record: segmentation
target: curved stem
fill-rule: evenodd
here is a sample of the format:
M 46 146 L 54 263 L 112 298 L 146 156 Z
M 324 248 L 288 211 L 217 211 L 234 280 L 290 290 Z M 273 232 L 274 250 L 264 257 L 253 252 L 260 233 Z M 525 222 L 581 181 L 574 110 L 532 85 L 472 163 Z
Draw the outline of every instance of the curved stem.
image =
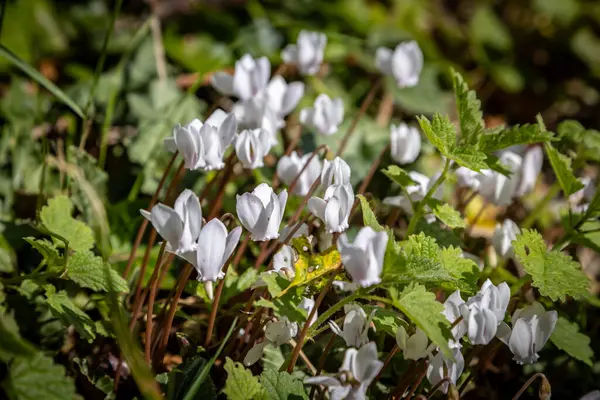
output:
M 520 397 L 527 389 L 537 378 L 542 378 L 540 379 L 545 380 L 547 379 L 543 373 L 537 373 L 531 377 L 521 388 L 513 398 L 512 400 L 518 400 Z
M 381 86 L 383 81 L 381 77 L 378 77 L 376 82 L 374 83 L 363 102 L 358 112 L 352 122 L 348 130 L 340 143 L 336 156 L 341 156 L 343 153 L 351 136 L 355 130 L 359 121 L 365 114 L 367 109 L 373 101 L 377 92 Z

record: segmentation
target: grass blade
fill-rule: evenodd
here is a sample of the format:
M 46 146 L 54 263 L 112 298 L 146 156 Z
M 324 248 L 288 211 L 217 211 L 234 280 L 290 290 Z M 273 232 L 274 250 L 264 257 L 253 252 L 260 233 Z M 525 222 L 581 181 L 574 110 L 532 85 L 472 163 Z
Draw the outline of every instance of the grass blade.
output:
M 204 367 L 186 394 L 183 400 L 193 400 L 196 394 L 202 385 L 209 373 L 211 368 L 222 351 L 225 345 L 231 336 L 237 324 L 238 318 L 236 317 L 233 322 L 227 334 L 215 354 Z
M 46 78 L 39 72 L 3 45 L 0 43 L 0 56 L 8 60 L 9 62 L 22 71 L 32 79 L 42 86 L 55 96 L 55 97 L 66 105 L 81 118 L 85 119 L 84 113 L 80 107 L 57 86 Z

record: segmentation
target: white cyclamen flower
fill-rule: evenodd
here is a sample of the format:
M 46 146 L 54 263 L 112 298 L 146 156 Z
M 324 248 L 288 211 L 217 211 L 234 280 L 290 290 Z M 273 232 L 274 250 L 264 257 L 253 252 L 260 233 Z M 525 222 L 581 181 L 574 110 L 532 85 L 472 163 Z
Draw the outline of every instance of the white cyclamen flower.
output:
M 281 230 L 280 235 L 278 239 L 280 242 L 284 242 L 288 238 L 289 234 L 293 231 L 296 226 L 296 223 L 291 226 L 285 225 Z M 295 231 L 290 239 L 291 240 L 295 238 L 304 236 L 308 237 L 309 233 L 308 226 L 304 223 L 302 223 L 299 228 Z
M 309 191 L 313 183 L 319 178 L 321 171 L 321 164 L 319 160 L 315 155 L 313 158 L 311 152 L 300 157 L 295 150 L 288 156 L 283 156 L 279 159 L 276 170 L 277 174 L 285 184 L 289 186 L 296 178 L 299 175 L 292 193 L 302 196 L 305 196 Z M 306 165 L 308 161 L 308 165 L 305 169 Z M 304 169 L 304 170 L 300 175 L 300 173 Z
M 335 157 L 332 161 L 324 160 L 323 168 L 321 174 L 321 182 L 324 187 L 327 188 L 332 185 L 341 185 L 350 183 L 351 171 L 350 167 L 343 159 L 339 157 Z
M 236 227 L 229 234 L 223 223 L 219 219 L 215 218 L 211 220 L 201 229 L 196 250 L 191 254 L 186 254 L 186 258 L 195 268 L 198 274 L 197 280 L 205 283 L 205 287 L 209 299 L 212 299 L 212 283 L 224 277 L 222 270 L 225 263 L 232 254 L 239 241 L 242 231 L 241 227 Z
M 516 223 L 510 219 L 506 219 L 501 223 L 497 223 L 494 233 L 491 240 L 495 250 L 502 257 L 512 257 L 513 253 L 513 249 L 512 242 L 515 240 L 517 235 L 520 234 L 520 229 Z
M 237 129 L 237 123 L 234 114 L 226 114 L 223 110 L 217 109 L 203 124 L 200 120 L 196 119 L 184 126 L 177 124 L 173 130 L 173 137 L 166 138 L 164 141 L 165 148 L 171 152 L 179 151 L 184 159 L 185 168 L 192 170 L 201 168 L 207 170 L 220 169 L 224 167 L 223 158 L 225 151 L 233 140 Z
M 404 123 L 401 123 L 397 126 L 392 124 L 390 129 L 391 133 L 391 155 L 394 160 L 400 164 L 409 164 L 414 162 L 417 158 L 420 152 L 421 146 L 421 136 L 419 131 L 416 127 L 410 126 Z
M 460 310 L 467 327 L 467 335 L 471 343 L 475 345 L 484 345 L 489 343 L 496 335 L 499 324 L 503 321 L 510 298 L 510 290 L 507 284 L 504 282 L 496 286 L 487 278 L 477 294 L 468 299 L 466 303 L 460 305 Z
M 344 108 L 342 100 L 340 98 L 332 99 L 325 94 L 321 94 L 316 99 L 312 107 L 302 109 L 300 113 L 300 122 L 305 125 L 316 130 L 323 135 L 331 135 L 336 133 L 340 124 L 342 123 L 344 114 Z
M 325 223 L 327 232 L 331 233 L 338 232 L 342 232 L 349 227 L 348 221 L 354 201 L 354 193 L 351 184 L 333 185 L 328 187 L 326 191 L 323 199 L 317 197 L 313 197 L 308 200 L 308 207 L 311 212 Z
M 368 318 L 363 308 L 356 304 L 348 304 L 343 307 L 346 315 L 344 321 L 342 330 L 333 320 L 328 322 L 332 331 L 337 335 L 343 338 L 347 346 L 359 348 L 368 342 L 368 332 L 373 316 L 377 309 L 373 309 Z
M 427 357 L 429 355 L 428 346 L 428 337 L 421 329 L 417 328 L 415 333 L 409 336 L 406 330 L 403 326 L 399 326 L 396 336 L 396 341 L 398 346 L 403 352 L 404 359 L 417 360 Z
M 383 74 L 393 76 L 399 88 L 410 87 L 414 86 L 418 84 L 421 71 L 423 67 L 423 55 L 421 50 L 416 41 L 402 42 L 393 50 L 382 47 L 378 48 L 376 52 L 376 63 L 377 67 Z
M 341 284 L 342 288 L 352 289 L 358 286 L 367 287 L 381 282 L 381 274 L 383 267 L 384 256 L 388 240 L 388 235 L 386 231 L 376 232 L 369 226 L 361 228 L 353 243 L 349 243 L 346 233 L 341 234 L 337 241 L 337 246 L 340 253 L 342 262 L 346 270 L 351 277 L 353 282 L 350 285 L 344 282 Z
M 341 368 L 336 376 L 329 376 L 321 375 L 307 378 L 303 381 L 307 384 L 314 384 L 326 386 L 332 400 L 340 400 L 347 399 L 362 400 L 366 399 L 366 394 L 368 387 L 378 374 L 383 366 L 383 362 L 379 361 L 377 355 L 377 349 L 374 342 L 370 342 L 359 349 L 353 348 L 347 348 Z
M 294 82 L 289 84 L 280 76 L 274 76 L 264 89 L 250 99 L 238 101 L 234 106 L 233 111 L 241 127 L 251 129 L 263 128 L 271 134 L 273 144 L 277 143 L 275 136 L 276 131 L 285 125 L 284 119 L 296 106 L 304 94 L 304 83 L 300 82 Z
M 257 186 L 252 193 L 245 193 L 236 197 L 237 201 L 236 207 L 237 215 L 243 225 L 251 234 L 252 241 L 265 241 L 278 238 L 279 234 L 279 229 L 283 216 L 287 200 L 287 191 L 284 190 L 277 196 L 269 185 L 264 183 Z
M 408 174 L 415 183 L 406 187 L 406 191 L 410 199 L 403 195 L 389 197 L 383 198 L 383 203 L 389 205 L 399 207 L 405 212 L 411 216 L 413 213 L 411 199 L 413 203 L 422 200 L 426 195 L 429 190 L 435 183 L 441 174 L 434 175 L 431 179 L 424 175 L 415 171 L 410 171 Z M 443 194 L 443 187 L 441 186 L 433 193 L 432 198 L 440 200 Z M 429 219 L 427 215 L 425 219 Z
M 167 241 L 166 251 L 180 255 L 185 253 L 194 251 L 196 249 L 198 237 L 200 234 L 202 223 L 202 213 L 200 203 L 196 195 L 191 190 L 187 189 L 180 194 L 176 200 L 173 208 L 161 203 L 156 204 L 150 212 L 144 210 L 140 210 L 141 215 L 150 221 L 160 236 Z
M 297 65 L 300 72 L 304 75 L 315 75 L 319 70 L 324 58 L 324 50 L 327 43 L 327 38 L 325 34 L 321 33 L 302 30 L 299 34 L 297 40 L 297 44 L 290 44 L 285 47 L 281 54 L 282 58 L 285 63 L 293 64 Z
M 464 187 L 469 188 L 475 191 L 479 190 L 481 183 L 479 177 L 480 173 L 472 170 L 465 167 L 459 167 L 455 172 L 457 179 L 457 187 Z
M 271 65 L 267 57 L 254 58 L 248 54 L 246 54 L 235 63 L 235 71 L 233 75 L 223 72 L 216 72 L 213 76 L 211 80 L 213 87 L 223 94 L 230 96 L 235 96 L 243 100 L 247 100 L 255 96 L 266 86 L 270 76 Z
M 295 251 L 292 247 L 287 245 L 283 245 L 279 251 L 273 256 L 273 270 L 278 273 L 282 273 L 289 279 L 293 279 L 295 275 L 295 264 L 297 256 Z
M 480 182 L 480 187 L 479 191 L 481 195 L 494 204 L 498 206 L 506 206 L 511 204 L 517 190 L 520 179 L 520 172 L 522 164 L 522 158 L 518 155 L 512 152 L 506 151 L 499 158 L 500 163 L 506 167 L 511 172 L 511 176 L 508 177 L 496 171 L 490 170 L 483 170 L 479 176 Z
M 426 374 L 429 381 L 432 386 L 436 385 L 446 377 L 455 385 L 464 368 L 464 358 L 460 350 L 460 345 L 456 344 L 451 347 L 451 349 L 454 360 L 444 357 L 443 353 L 440 350 L 434 357 L 430 356 Z M 444 382 L 438 389 L 444 393 L 448 392 L 449 382 Z
M 534 303 L 522 309 L 516 310 L 511 319 L 512 329 L 504 322 L 499 326 L 497 336 L 501 341 L 508 345 L 514 356 L 513 360 L 520 364 L 528 364 L 537 362 L 539 358 L 538 353 L 543 347 L 554 330 L 557 320 L 557 311 L 545 311 L 544 307 L 538 302 Z
M 265 335 L 264 340 L 259 343 L 256 343 L 247 353 L 243 361 L 244 365 L 249 366 L 257 362 L 262 356 L 265 347 L 270 344 L 277 347 L 289 342 L 292 338 L 296 336 L 298 332 L 298 327 L 297 323 L 289 321 L 287 317 L 282 317 L 279 321 L 268 321 L 265 327 Z
M 534 189 L 539 175 L 542 169 L 544 156 L 543 151 L 541 146 L 535 146 L 527 149 L 523 157 L 521 176 L 521 180 L 518 188 L 516 192 L 516 196 L 522 196 L 530 192 Z
M 448 321 L 453 325 L 458 319 L 462 317 L 461 312 L 461 306 L 466 302 L 461 298 L 459 289 L 453 293 L 445 300 L 444 305 L 444 309 L 443 313 Z M 458 342 L 465 334 L 467 330 L 467 326 L 465 320 L 463 319 L 453 327 L 451 331 L 455 341 Z
M 298 306 L 298 308 L 302 309 L 307 312 L 307 317 L 309 316 L 313 309 L 315 305 L 315 302 L 313 297 L 307 298 L 309 297 L 302 297 L 302 299 Z M 315 314 L 314 314 L 312 319 L 308 322 L 310 327 L 317 319 L 318 317 L 318 311 L 315 311 Z
M 271 134 L 263 129 L 255 129 L 251 130 L 243 130 L 236 139 L 235 146 L 236 155 L 244 167 L 248 169 L 253 169 L 263 167 L 263 158 L 267 155 L 271 148 Z

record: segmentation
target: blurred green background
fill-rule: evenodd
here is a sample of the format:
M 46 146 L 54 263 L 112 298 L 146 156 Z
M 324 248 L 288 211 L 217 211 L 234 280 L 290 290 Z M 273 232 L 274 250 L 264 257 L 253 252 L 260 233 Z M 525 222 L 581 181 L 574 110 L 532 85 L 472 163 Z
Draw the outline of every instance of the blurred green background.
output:
M 503 1 L 429 0 L 179 0 L 159 1 L 126 0 L 119 2 L 96 0 L 2 0 L 0 43 L 62 89 L 88 117 L 83 119 L 0 56 L 0 271 L 11 272 L 17 265 L 30 265 L 22 237 L 31 233 L 24 222 L 34 217 L 41 189 L 46 196 L 69 187 L 73 200 L 85 220 L 94 227 L 101 252 L 113 263 L 124 263 L 139 221 L 138 208 L 146 206 L 170 157 L 162 149 L 162 139 L 171 134 L 172 125 L 203 115 L 214 103 L 225 108 L 229 105 L 209 86 L 208 79 L 214 71 L 230 68 L 243 53 L 268 56 L 276 70 L 284 44 L 295 41 L 300 29 L 323 31 L 328 37 L 324 75 L 306 78 L 307 94 L 291 119 L 321 92 L 344 99 L 347 123 L 375 80 L 374 55 L 377 46 L 393 47 L 402 40 L 416 39 L 425 53 L 425 66 L 418 87 L 400 90 L 387 81 L 384 94 L 375 101 L 350 143 L 345 157 L 353 168 L 353 178 L 358 181 L 366 175 L 373 159 L 389 141 L 388 123 L 436 111 L 455 114 L 448 71 L 450 65 L 461 72 L 477 92 L 489 124 L 533 122 L 539 111 L 550 130 L 564 119 L 577 119 L 588 128 L 600 129 L 600 2 L 591 0 L 507 0 Z M 555 367 L 549 376 L 558 398 L 570 398 L 569 385 L 577 385 L 579 394 L 597 385 L 588 366 L 570 363 L 563 357 L 543 357 Z M 306 151 L 321 143 L 332 143 L 340 138 L 318 138 L 307 131 L 301 142 Z M 213 174 L 187 173 L 184 184 L 197 190 Z M 493 386 L 512 374 L 505 369 L 515 366 L 507 361 L 487 384 Z M 242 189 L 232 185 L 228 190 L 231 194 Z M 563 369 L 578 369 L 565 375 Z

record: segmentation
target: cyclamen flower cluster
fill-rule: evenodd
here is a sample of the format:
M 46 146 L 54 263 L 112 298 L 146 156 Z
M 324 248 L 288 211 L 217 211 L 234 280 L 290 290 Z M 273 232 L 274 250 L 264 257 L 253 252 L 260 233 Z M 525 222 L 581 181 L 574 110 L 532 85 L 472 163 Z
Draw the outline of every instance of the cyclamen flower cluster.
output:
M 304 84 L 300 82 L 288 83 L 280 76 L 270 77 L 271 66 L 268 59 L 245 55 L 236 62 L 234 74 L 216 73 L 211 82 L 220 93 L 238 98 L 230 115 L 218 109 L 203 123 L 197 119 L 184 126 L 176 125 L 172 137 L 165 140 L 166 149 L 181 154 L 186 169 L 212 170 L 224 168 L 223 156 L 232 143 L 237 159 L 245 169 L 263 168 L 263 160 L 277 142 L 277 131 L 285 125 L 284 119 L 296 106 L 304 94 Z M 418 327 L 399 326 L 396 333 L 397 345 L 407 360 L 427 360 L 426 376 L 433 386 L 448 378 L 439 388 L 445 393 L 457 382 L 464 369 L 463 344 L 486 345 L 496 338 L 507 345 L 519 364 L 536 362 L 557 321 L 557 312 L 546 310 L 537 302 L 514 312 L 511 319 L 512 328 L 504 322 L 510 299 L 510 290 L 506 282 L 495 286 L 488 278 L 476 294 L 464 301 L 459 290 L 446 297 L 443 314 L 452 326 L 452 337 L 447 344 L 453 357 L 448 357 L 430 341 L 425 331 Z M 364 226 L 351 241 L 346 232 L 355 200 L 350 167 L 341 157 L 323 161 L 314 154 L 302 154 L 292 151 L 280 157 L 276 169 L 277 176 L 289 189 L 292 195 L 311 197 L 305 201 L 308 209 L 320 222 L 326 234 L 336 234 L 335 245 L 350 281 L 334 280 L 333 285 L 344 291 L 363 290 L 381 283 L 389 232 Z M 223 268 L 239 242 L 243 228 L 237 227 L 229 231 L 217 217 L 203 223 L 200 200 L 187 188 L 176 200 L 173 208 L 161 203 L 141 212 L 165 241 L 165 250 L 193 264 L 211 299 L 213 282 L 224 278 Z M 309 237 L 309 227 L 304 223 L 291 235 L 298 222 L 292 221 L 281 230 L 288 199 L 288 189 L 281 189 L 277 195 L 274 187 L 262 182 L 251 191 L 236 196 L 236 215 L 251 240 L 264 242 L 277 239 L 280 247 L 273 257 L 273 269 L 264 273 L 252 287 L 266 286 L 267 274 L 277 274 L 290 282 L 295 278 L 298 255 L 288 243 L 290 239 L 301 236 Z M 334 376 L 322 375 L 305 379 L 305 383 L 325 386 L 332 399 L 365 398 L 368 388 L 383 367 L 375 343 L 368 340 L 376 308 L 368 314 L 358 303 L 344 305 L 345 318 L 341 327 L 334 321 L 327 321 L 331 331 L 343 339 L 347 347 L 339 373 Z M 458 185 L 472 190 L 498 206 L 509 206 L 513 200 L 533 190 L 542 167 L 543 155 L 540 147 L 531 147 L 522 154 L 506 151 L 499 155 L 499 162 L 510 172 L 509 176 L 494 170 L 473 171 L 463 167 L 456 169 Z M 379 71 L 394 78 L 399 88 L 417 85 L 424 58 L 415 41 L 401 44 L 393 50 L 383 48 L 377 49 L 376 60 Z M 323 34 L 301 31 L 296 44 L 286 47 L 282 54 L 284 62 L 295 65 L 302 75 L 314 75 L 320 70 L 327 40 Z M 334 135 L 344 120 L 343 101 L 322 94 L 317 97 L 312 107 L 301 110 L 299 116 L 301 123 L 323 135 Z M 404 195 L 384 198 L 383 203 L 400 207 L 408 216 L 420 211 L 429 222 L 434 218 L 429 208 L 413 210 L 413 205 L 429 196 L 440 201 L 442 197 L 442 187 L 431 193 L 440 175 L 429 177 L 412 170 L 408 175 L 414 183 L 406 186 Z M 244 365 L 251 365 L 260 360 L 266 347 L 287 344 L 299 334 L 299 324 L 284 317 L 270 318 L 264 328 L 264 336 L 245 354 Z M 390 127 L 391 158 L 400 165 L 414 163 L 421 150 L 421 134 L 417 128 L 402 123 Z M 513 257 L 512 243 L 520 232 L 516 223 L 507 219 L 497 226 L 491 241 L 500 257 Z M 569 198 L 573 205 L 591 199 L 589 184 Z M 315 305 L 313 297 L 303 297 L 298 307 L 310 314 Z M 313 318 L 305 323 L 311 326 L 317 319 L 316 309 Z

